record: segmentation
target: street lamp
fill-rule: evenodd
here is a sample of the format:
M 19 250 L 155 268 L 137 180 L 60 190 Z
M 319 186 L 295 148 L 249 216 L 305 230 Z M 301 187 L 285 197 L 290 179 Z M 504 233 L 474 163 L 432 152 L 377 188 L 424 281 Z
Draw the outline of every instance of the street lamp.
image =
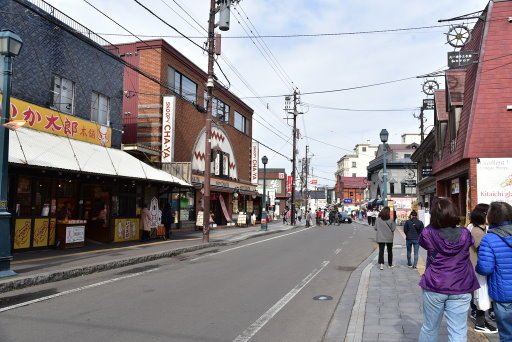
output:
M 9 136 L 8 128 L 3 125 L 0 129 L 0 142 L 4 142 L 0 152 L 0 170 L 1 174 L 0 191 L 0 277 L 16 275 L 16 273 L 10 269 L 10 261 L 12 260 L 11 251 L 10 222 L 11 215 L 8 211 L 7 198 L 8 172 Z M 0 33 L 0 54 L 4 59 L 3 71 L 2 106 L 2 117 L 4 122 L 8 123 L 10 119 L 10 99 L 11 87 L 12 65 L 12 57 L 16 57 L 19 53 L 23 44 L 21 38 L 16 34 L 9 30 L 2 30 Z
M 380 133 L 380 139 L 383 144 L 383 207 L 387 206 L 387 179 L 386 158 L 386 151 L 387 153 L 386 144 L 387 140 L 388 142 L 388 137 L 389 135 L 387 130 L 386 129 L 382 129 Z
M 266 201 L 266 165 L 268 162 L 268 158 L 264 155 L 261 160 L 263 164 L 264 168 L 263 179 L 263 194 L 262 207 L 261 222 L 261 226 L 260 230 L 264 231 L 268 230 L 267 222 Z

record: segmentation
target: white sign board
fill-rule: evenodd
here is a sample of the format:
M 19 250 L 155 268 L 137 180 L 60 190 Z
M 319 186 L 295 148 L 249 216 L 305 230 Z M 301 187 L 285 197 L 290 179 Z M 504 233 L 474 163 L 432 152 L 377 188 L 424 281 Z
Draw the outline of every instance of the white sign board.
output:
M 174 154 L 175 126 L 175 122 L 176 98 L 173 96 L 163 96 L 162 119 L 162 125 L 161 148 L 161 163 L 171 163 L 174 158 Z
M 251 147 L 251 183 L 254 184 L 258 184 L 258 179 L 259 159 L 259 145 L 257 142 L 253 141 Z
M 66 243 L 71 243 L 84 242 L 85 240 L 85 226 L 69 226 L 67 227 L 66 228 Z
M 276 193 L 275 189 L 270 189 L 266 191 L 268 192 L 267 193 L 269 198 L 270 203 L 269 204 L 273 206 L 274 204 L 275 206 Z
M 477 165 L 477 203 L 485 203 L 489 204 L 494 201 L 503 201 L 512 204 L 512 158 L 479 158 L 480 161 Z

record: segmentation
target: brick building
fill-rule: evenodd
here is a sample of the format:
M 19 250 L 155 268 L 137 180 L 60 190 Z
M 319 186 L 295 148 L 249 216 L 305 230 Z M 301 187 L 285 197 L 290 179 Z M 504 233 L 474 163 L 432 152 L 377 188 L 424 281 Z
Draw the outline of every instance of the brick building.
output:
M 451 197 L 457 204 L 463 218 L 477 203 L 497 200 L 512 201 L 509 178 L 512 173 L 512 152 L 510 148 L 512 141 L 510 130 L 512 126 L 512 83 L 509 76 L 512 72 L 512 66 L 506 57 L 512 55 L 512 24 L 509 19 L 512 8 L 512 1 L 490 1 L 471 31 L 471 38 L 460 51 L 477 53 L 476 62 L 464 66 L 452 67 L 446 71 L 446 107 L 438 106 L 441 102 L 436 101 L 435 150 L 432 166 L 436 182 L 436 195 Z
M 148 158 L 163 169 L 192 183 L 196 190 L 185 193 L 174 193 L 171 205 L 178 214 L 177 220 L 184 224 L 191 224 L 195 219 L 195 213 L 202 208 L 201 189 L 203 185 L 204 168 L 206 87 L 207 74 L 164 40 L 158 39 L 117 45 L 123 59 L 152 77 L 143 76 L 129 68 L 125 68 L 124 81 L 124 99 L 123 103 L 124 125 L 123 148 L 140 154 L 140 158 Z M 246 211 L 247 203 L 256 193 L 256 184 L 251 184 L 250 176 L 253 110 L 236 96 L 216 82 L 213 92 L 213 103 L 212 150 L 206 153 L 212 153 L 211 206 L 215 221 L 220 225 L 224 225 L 231 221 L 238 210 Z M 233 196 L 235 192 L 242 196 Z
M 368 186 L 366 177 L 344 177 L 338 176 L 335 189 L 336 189 L 336 203 L 339 203 L 358 206 L 364 203 L 366 198 L 366 194 Z
M 288 201 L 291 197 L 291 190 L 290 186 L 287 182 L 288 177 L 284 168 L 267 168 L 265 178 L 264 177 L 264 169 L 258 169 L 258 192 L 263 195 L 263 181 L 265 180 L 265 186 L 267 194 L 267 201 L 266 203 L 269 210 L 273 211 L 275 216 L 282 216 Z M 255 198 L 255 210 L 257 213 L 261 213 L 260 209 L 261 207 L 261 198 Z

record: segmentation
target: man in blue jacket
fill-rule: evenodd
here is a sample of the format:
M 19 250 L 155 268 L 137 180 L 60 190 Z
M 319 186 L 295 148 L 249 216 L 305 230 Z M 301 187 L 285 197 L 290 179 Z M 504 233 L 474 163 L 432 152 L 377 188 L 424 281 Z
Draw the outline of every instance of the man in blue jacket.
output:
M 512 206 L 504 202 L 492 202 L 487 215 L 487 221 L 489 225 L 488 234 L 484 235 L 480 243 L 478 251 L 478 259 L 476 267 L 476 271 L 480 274 L 487 276 L 487 280 L 489 295 L 494 300 L 494 309 L 500 337 L 500 341 L 512 342 Z
M 410 215 L 410 219 L 405 223 L 404 228 L 404 232 L 406 236 L 406 240 L 407 256 L 408 266 L 415 269 L 417 268 L 419 248 L 418 238 L 420 234 L 424 227 L 424 223 L 417 218 L 417 212 L 413 210 Z M 414 260 L 415 261 L 411 262 L 411 251 L 414 246 Z

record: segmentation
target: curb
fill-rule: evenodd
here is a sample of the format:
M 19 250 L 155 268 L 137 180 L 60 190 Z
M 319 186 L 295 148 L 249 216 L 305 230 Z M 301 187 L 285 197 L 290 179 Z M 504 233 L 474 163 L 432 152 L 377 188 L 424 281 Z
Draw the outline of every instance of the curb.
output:
M 178 248 L 166 251 L 141 255 L 133 257 L 118 259 L 96 264 L 91 264 L 52 272 L 42 273 L 5 281 L 0 281 L 0 294 L 11 291 L 38 285 L 65 280 L 91 274 L 128 266 L 152 261 L 164 258 L 168 258 L 183 254 L 213 247 L 226 246 L 234 244 L 238 242 L 253 238 L 277 233 L 292 229 L 298 228 L 301 226 L 294 226 L 288 229 L 256 232 L 255 234 L 232 241 L 215 241 L 210 243 Z

